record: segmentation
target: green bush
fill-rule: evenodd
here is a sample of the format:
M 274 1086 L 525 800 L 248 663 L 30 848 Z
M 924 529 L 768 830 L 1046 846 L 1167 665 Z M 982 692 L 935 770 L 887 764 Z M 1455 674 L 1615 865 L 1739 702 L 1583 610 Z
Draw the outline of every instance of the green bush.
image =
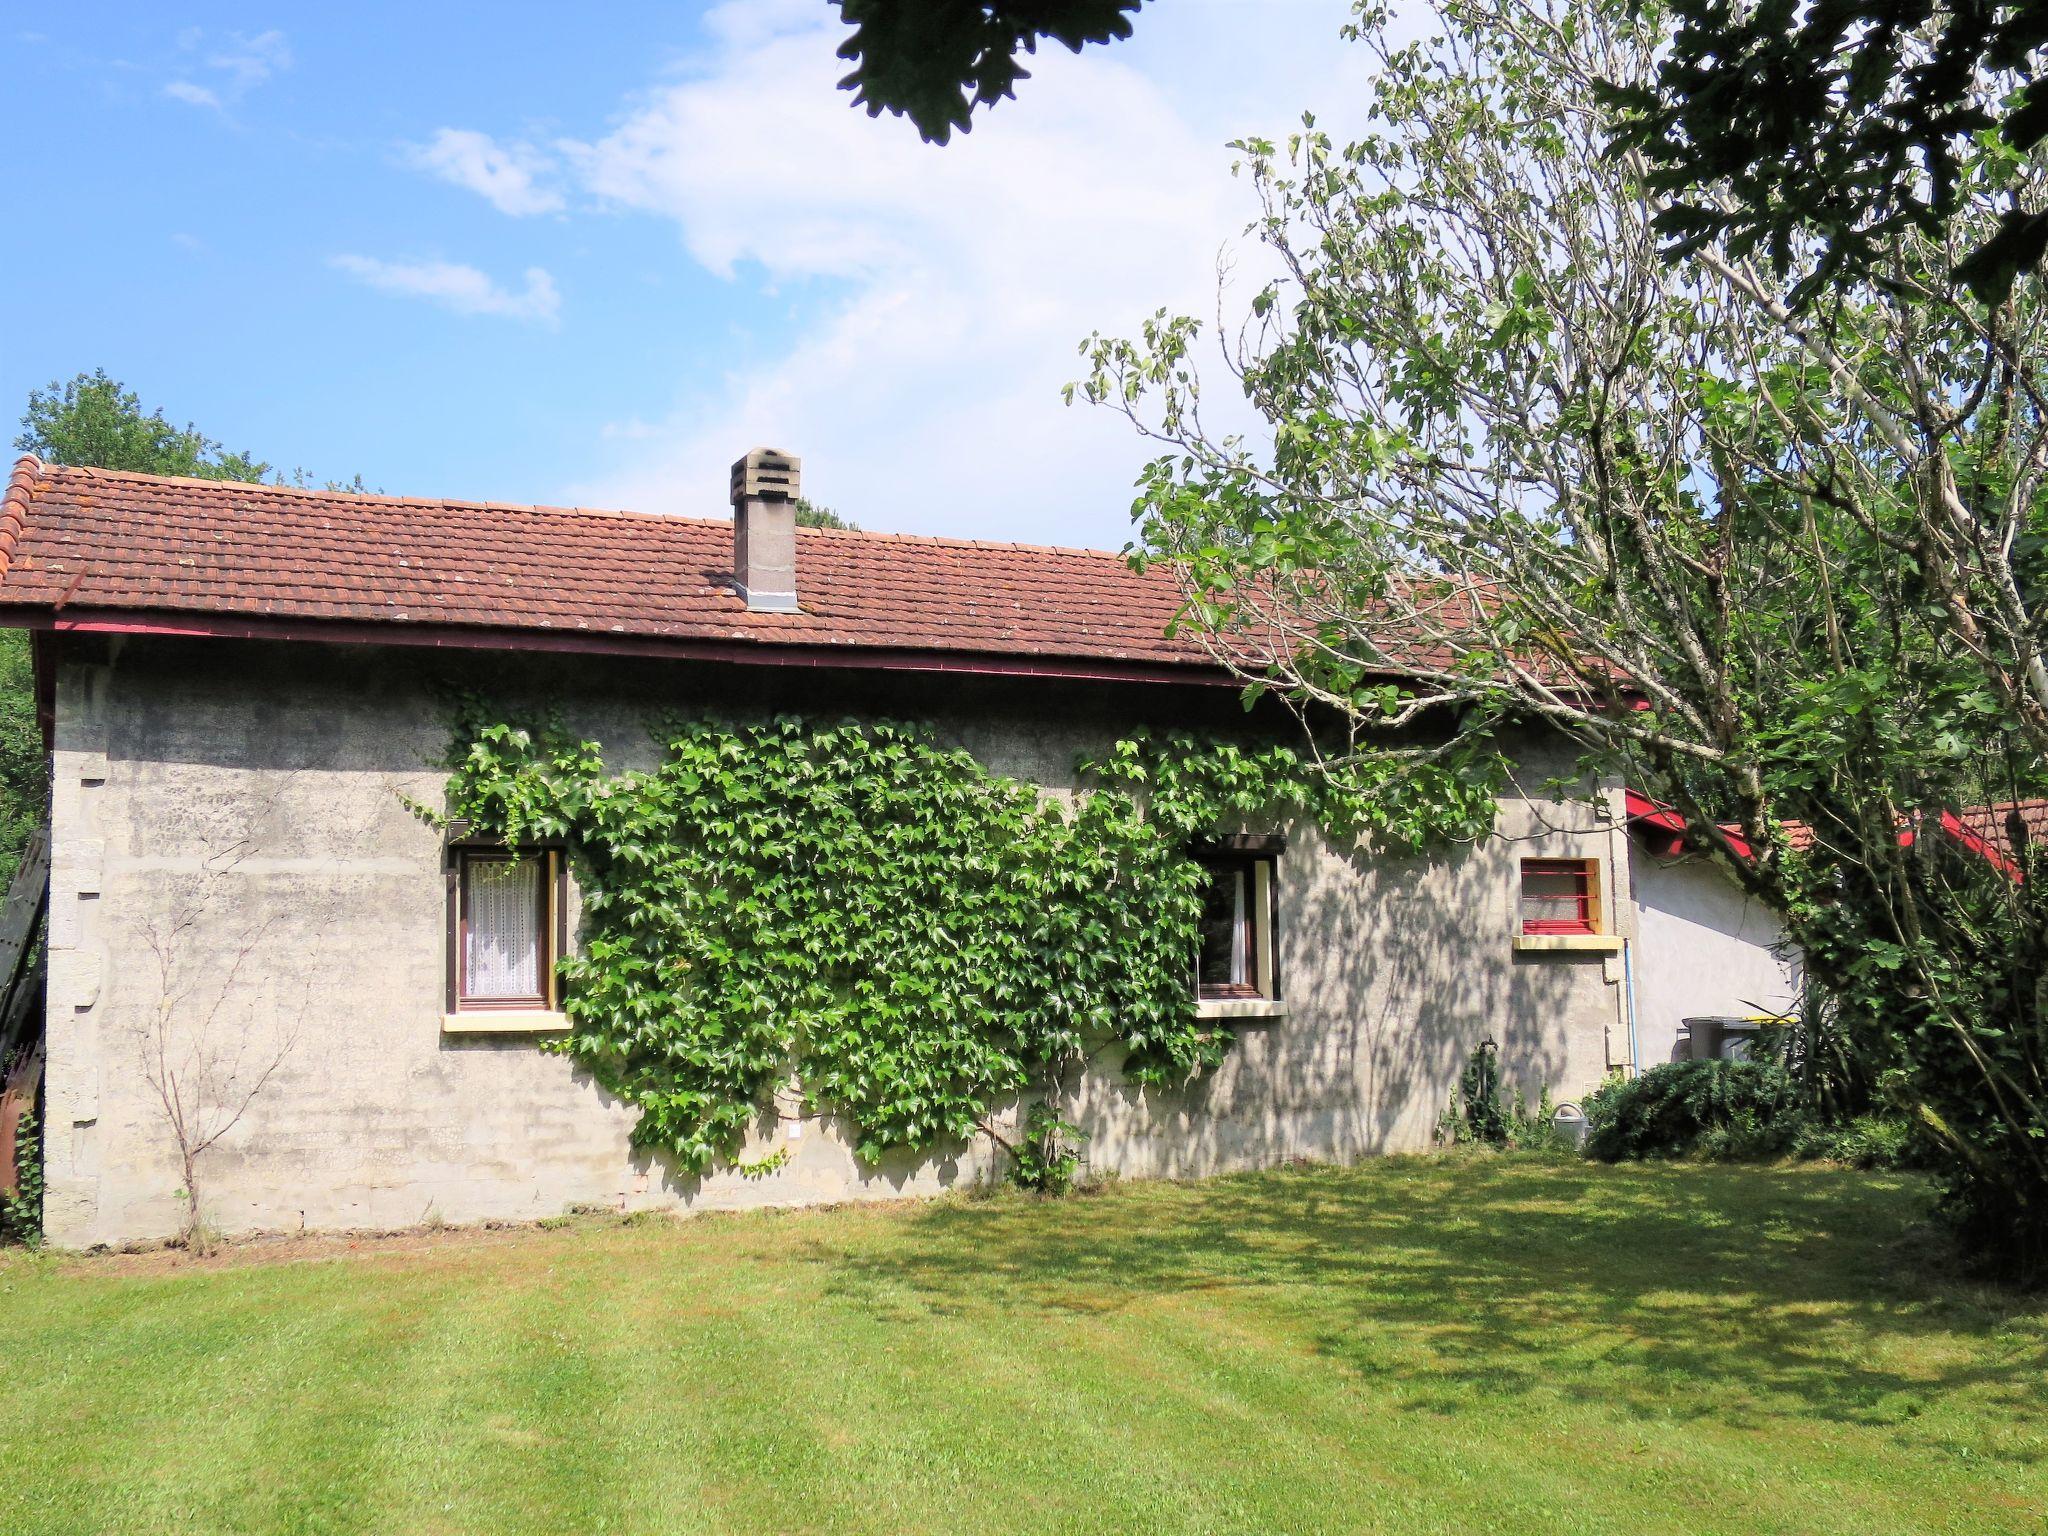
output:
M 1885 1169 L 1921 1166 L 1924 1159 L 1911 1123 L 1903 1118 L 1873 1114 L 1857 1116 L 1843 1125 L 1810 1124 L 1792 1149 L 1795 1156 L 1805 1159 L 1834 1161 L 1865 1169 Z
M 1087 1138 L 1080 1128 L 1064 1119 L 1048 1105 L 1035 1103 L 1028 1112 L 1022 1140 L 1012 1149 L 1013 1167 L 1010 1179 L 1019 1187 L 1042 1194 L 1064 1195 L 1072 1189 L 1083 1161 L 1078 1144 Z
M 1440 1146 L 1483 1145 L 1497 1149 L 1562 1154 L 1576 1151 L 1570 1138 L 1554 1124 L 1555 1107 L 1546 1088 L 1540 1092 L 1535 1107 L 1529 1106 L 1522 1088 L 1516 1085 L 1509 1099 L 1503 1100 L 1497 1043 L 1487 1038 L 1471 1054 L 1436 1129 Z
M 1590 1095 L 1583 1104 L 1589 1121 L 1586 1154 L 1603 1162 L 1645 1157 L 1698 1155 L 1727 1161 L 1790 1155 L 1810 1123 L 1799 1104 L 1797 1085 L 1780 1065 L 1752 1060 L 1700 1060 L 1658 1066 L 1629 1079 L 1613 1079 Z

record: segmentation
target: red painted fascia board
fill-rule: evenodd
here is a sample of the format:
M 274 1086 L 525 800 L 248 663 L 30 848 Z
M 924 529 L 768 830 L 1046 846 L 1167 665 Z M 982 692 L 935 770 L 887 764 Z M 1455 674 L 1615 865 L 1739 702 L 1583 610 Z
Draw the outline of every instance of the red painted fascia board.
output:
M 1945 810 L 1940 813 L 1939 824 L 1941 830 L 1959 842 L 1968 850 L 1984 858 L 2008 877 L 2017 881 L 2023 879 L 2022 873 L 2017 865 L 2001 853 L 1984 838 L 1965 827 L 1954 813 Z M 1902 838 L 1902 846 L 1908 845 L 1910 834 Z
M 269 640 L 427 648 L 606 655 L 829 669 L 872 670 L 1238 688 L 1243 682 L 1218 668 L 1203 665 L 845 645 L 812 645 L 631 636 L 484 626 L 455 626 L 66 608 L 0 610 L 0 624 L 59 633 Z
M 1673 810 L 1631 788 L 1624 788 L 1625 812 L 1630 819 L 1644 821 L 1660 826 L 1683 826 L 1683 822 Z
M 1685 850 L 1686 819 L 1681 813 L 1632 789 L 1624 789 L 1625 812 L 1631 823 L 1639 827 L 1650 827 L 1667 836 L 1660 846 L 1651 850 L 1658 857 L 1673 857 Z M 1732 852 L 1739 858 L 1748 859 L 1753 856 L 1751 845 L 1745 837 L 1724 825 L 1721 829 Z

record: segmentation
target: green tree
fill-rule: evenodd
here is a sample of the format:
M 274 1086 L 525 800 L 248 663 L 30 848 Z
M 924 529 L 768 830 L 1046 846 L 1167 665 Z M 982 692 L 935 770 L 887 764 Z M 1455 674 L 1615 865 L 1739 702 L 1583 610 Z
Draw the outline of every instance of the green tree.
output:
M 137 395 L 99 369 L 30 393 L 15 446 L 53 463 L 258 484 L 272 474 L 271 466 L 244 452 L 230 452 L 192 426 L 174 427 L 160 410 L 145 412 Z M 47 812 L 47 766 L 36 712 L 28 637 L 21 631 L 0 631 L 0 866 L 10 873 L 30 830 L 41 822 Z M 365 491 L 360 474 L 348 483 L 326 482 L 328 491 Z M 304 487 L 307 477 L 299 470 L 291 482 Z
M 23 630 L 0 630 L 0 873 L 10 879 L 30 833 L 42 822 L 46 813 L 47 777 L 43 743 L 37 714 L 29 637 Z
M 799 497 L 794 500 L 795 520 L 798 526 L 858 531 L 857 526 L 830 507 L 815 504 L 806 498 Z
M 1252 229 L 1283 275 L 1257 292 L 1224 357 L 1266 430 L 1225 436 L 1206 429 L 1193 318 L 1159 314 L 1134 341 L 1090 339 L 1084 397 L 1125 412 L 1166 448 L 1139 482 L 1140 558 L 1168 560 L 1185 596 L 1184 620 L 1254 685 L 1347 720 L 1361 739 L 1435 726 L 1449 745 L 1506 717 L 1546 724 L 1578 743 L 1583 765 L 1669 799 L 1750 891 L 1784 914 L 1827 1006 L 1885 1095 L 1915 1116 L 1940 1155 L 1947 1210 L 1976 1254 L 2022 1269 L 2048 1269 L 2048 873 L 2016 883 L 1939 837 L 1900 838 L 1928 808 L 2042 792 L 2048 777 L 2048 315 L 2033 283 L 1986 307 L 1952 277 L 1958 257 L 1994 235 L 2011 200 L 2038 201 L 2048 172 L 1993 143 L 1963 166 L 1956 208 L 1934 234 L 1902 225 L 1831 305 L 1798 314 L 1770 267 L 1711 237 L 1680 262 L 1659 249 L 1668 200 L 1641 155 L 1612 151 L 1607 85 L 1651 82 L 1668 38 L 1656 14 L 1531 0 L 1438 0 L 1439 40 L 1401 45 L 1380 6 L 1362 7 L 1354 33 L 1377 64 L 1373 130 L 1341 147 L 1317 130 L 1238 146 L 1260 205 Z M 1816 829 L 1812 850 L 1795 850 L 1781 828 L 1795 818 Z M 1726 820 L 1757 856 L 1735 858 Z
M 1014 95 L 1015 82 L 1030 77 L 1019 56 L 1035 52 L 1040 40 L 1051 39 L 1078 53 L 1086 44 L 1126 39 L 1142 0 L 833 0 L 854 32 L 837 52 L 855 66 L 840 83 L 873 118 L 884 111 L 908 117 L 927 141 L 944 144 L 955 130 L 970 131 L 973 110 Z
M 262 482 L 271 467 L 245 452 L 230 452 L 192 426 L 176 427 L 159 410 L 145 413 L 137 395 L 99 369 L 31 392 L 15 447 L 53 463 L 251 483 Z
M 1652 186 L 1669 195 L 1656 226 L 1682 252 L 1718 241 L 1735 255 L 1762 254 L 1778 272 L 1800 274 L 1799 299 L 1811 298 L 1838 276 L 1862 277 L 1885 264 L 1890 243 L 1905 228 L 1933 236 L 1961 205 L 1980 135 L 1993 135 L 2010 154 L 2027 154 L 2048 137 L 2048 92 L 2038 84 L 2042 48 L 2048 45 L 2048 8 L 2034 0 L 1829 0 L 1813 5 L 1787 0 L 1671 0 L 1676 27 L 1652 77 L 1610 81 L 1609 101 L 1623 110 L 1621 141 L 1646 159 Z M 2048 251 L 2048 206 L 2013 195 L 1964 259 L 1962 276 L 1993 301 Z

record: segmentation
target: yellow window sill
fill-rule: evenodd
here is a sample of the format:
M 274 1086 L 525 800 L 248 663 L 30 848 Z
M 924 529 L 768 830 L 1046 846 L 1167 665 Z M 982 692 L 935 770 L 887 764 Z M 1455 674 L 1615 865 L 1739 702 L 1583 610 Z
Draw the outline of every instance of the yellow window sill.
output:
M 1609 934 L 1522 934 L 1514 936 L 1513 947 L 1517 951 L 1552 952 L 1565 951 L 1615 953 L 1621 950 L 1623 943 L 1621 936 Z
M 1287 1017 L 1288 1010 L 1285 1002 L 1271 999 L 1255 998 L 1225 998 L 1221 999 L 1202 999 L 1197 1001 L 1197 1018 L 1223 1020 L 1278 1020 Z
M 528 1010 L 465 1011 L 443 1015 L 442 1028 L 444 1033 L 540 1034 L 566 1032 L 571 1026 L 565 1014 L 559 1011 L 526 1009 Z

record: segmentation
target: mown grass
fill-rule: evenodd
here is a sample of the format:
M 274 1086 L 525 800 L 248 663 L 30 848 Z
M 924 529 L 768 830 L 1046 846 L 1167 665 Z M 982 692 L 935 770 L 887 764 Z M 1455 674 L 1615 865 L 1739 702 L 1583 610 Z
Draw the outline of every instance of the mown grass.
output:
M 1907 1180 L 1836 1171 L 1405 1160 L 1118 1190 L 1068 1202 L 995 1201 L 470 1234 L 334 1257 L 164 1268 L 22 1256 L 0 1263 L 0 1531 L 421 1532 L 1856 1532 L 2040 1532 L 2048 1523 L 2048 1310 L 1931 1275 L 1913 1232 L 1925 1195 Z

